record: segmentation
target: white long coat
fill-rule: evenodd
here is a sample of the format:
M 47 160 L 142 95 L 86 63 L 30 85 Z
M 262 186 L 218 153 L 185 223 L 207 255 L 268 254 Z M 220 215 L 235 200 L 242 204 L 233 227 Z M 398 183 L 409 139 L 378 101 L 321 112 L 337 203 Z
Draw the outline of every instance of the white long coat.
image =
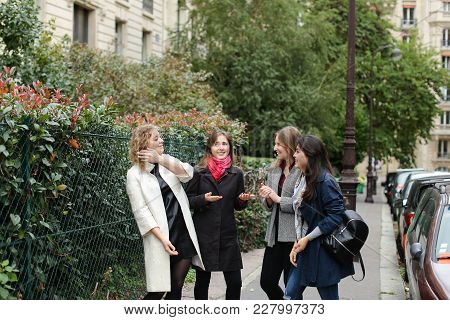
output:
M 141 170 L 139 166 L 135 165 L 128 170 L 126 187 L 133 213 L 143 240 L 145 262 L 146 282 L 148 292 L 168 292 L 171 290 L 170 263 L 170 256 L 164 249 L 163 245 L 153 234 L 150 230 L 156 227 L 160 228 L 162 234 L 169 239 L 169 232 L 167 218 L 164 204 L 159 184 L 157 178 L 149 172 L 154 168 L 153 164 L 147 163 L 145 171 Z M 164 167 L 160 165 L 159 170 L 161 176 L 171 188 L 180 205 L 188 232 L 198 254 L 192 259 L 192 263 L 200 268 L 204 269 L 194 225 L 189 207 L 188 199 L 181 183 L 189 181 L 193 176 L 193 167 L 186 163 L 183 163 L 176 158 L 170 157 L 172 161 L 176 161 L 180 163 L 188 174 L 179 177 Z

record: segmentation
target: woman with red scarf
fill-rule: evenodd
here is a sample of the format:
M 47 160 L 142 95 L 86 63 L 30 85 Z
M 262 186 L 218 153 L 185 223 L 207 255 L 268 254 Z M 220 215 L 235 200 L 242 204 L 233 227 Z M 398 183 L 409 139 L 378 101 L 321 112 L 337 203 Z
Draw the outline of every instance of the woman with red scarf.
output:
M 193 218 L 205 270 L 196 269 L 196 281 L 194 290 L 195 300 L 208 300 L 208 290 L 212 271 L 222 271 L 227 285 L 226 300 L 239 300 L 240 296 L 242 283 L 240 270 L 243 268 L 234 214 L 234 210 L 240 210 L 246 207 L 248 200 L 254 196 L 244 193 L 244 181 L 242 169 L 233 166 L 232 149 L 232 141 L 229 135 L 223 132 L 215 132 L 207 140 L 206 153 L 195 170 L 193 179 L 189 183 L 186 191 L 190 206 L 194 211 Z

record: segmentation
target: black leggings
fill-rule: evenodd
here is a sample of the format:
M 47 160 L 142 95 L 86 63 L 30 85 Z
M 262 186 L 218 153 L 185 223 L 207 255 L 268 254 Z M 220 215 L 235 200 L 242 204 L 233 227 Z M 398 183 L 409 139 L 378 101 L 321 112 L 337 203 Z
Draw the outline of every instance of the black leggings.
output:
M 175 262 L 171 262 L 171 291 L 166 294 L 165 300 L 181 300 L 183 284 L 190 267 L 191 262 L 191 258 L 187 259 L 182 259 Z M 144 298 L 144 300 L 160 300 L 164 297 L 164 292 L 149 292 Z
M 239 300 L 240 298 L 242 283 L 241 274 L 241 270 L 224 272 L 223 272 L 225 280 L 227 286 L 226 291 L 226 300 Z M 194 295 L 196 300 L 208 300 L 208 293 L 211 276 L 211 272 L 204 271 L 196 269 L 196 280 L 194 290 Z
M 290 272 L 292 265 L 290 262 L 289 255 L 293 246 L 293 242 L 278 242 L 277 240 L 273 247 L 266 247 L 265 249 L 260 280 L 261 287 L 270 300 L 282 300 L 284 295 L 283 291 L 278 284 L 282 273 L 283 273 L 285 287 L 287 284 L 288 276 Z

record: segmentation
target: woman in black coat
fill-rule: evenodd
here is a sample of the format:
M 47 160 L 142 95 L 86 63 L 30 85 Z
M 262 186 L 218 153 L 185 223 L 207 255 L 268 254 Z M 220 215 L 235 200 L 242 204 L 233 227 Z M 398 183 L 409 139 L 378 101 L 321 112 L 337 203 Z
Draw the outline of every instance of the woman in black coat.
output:
M 203 260 L 205 271 L 196 268 L 196 281 L 194 291 L 195 299 L 208 299 L 208 290 L 212 271 L 222 271 L 227 285 L 226 300 L 233 300 L 240 299 L 240 294 L 242 283 L 240 270 L 243 268 L 237 233 L 234 211 L 245 208 L 248 200 L 254 195 L 244 193 L 244 179 L 242 170 L 233 166 L 232 153 L 232 141 L 228 134 L 221 132 L 215 132 L 208 138 L 206 149 L 206 153 L 194 173 L 194 177 L 189 183 L 186 190 L 190 206 L 194 210 L 193 219 Z
M 345 210 L 342 193 L 335 179 L 331 174 L 331 167 L 324 144 L 316 136 L 303 136 L 298 139 L 296 151 L 294 155 L 296 165 L 303 173 L 303 177 L 299 181 L 294 191 L 293 203 L 296 214 L 296 234 L 298 239 L 294 245 L 290 255 L 291 262 L 295 267 L 289 277 L 285 293 L 285 299 L 302 299 L 302 295 L 306 287 L 317 287 L 321 298 L 325 300 L 339 300 L 338 284 L 342 278 L 355 274 L 352 261 L 346 264 L 342 264 L 329 254 L 321 245 L 321 238 L 332 233 L 341 223 L 345 216 Z

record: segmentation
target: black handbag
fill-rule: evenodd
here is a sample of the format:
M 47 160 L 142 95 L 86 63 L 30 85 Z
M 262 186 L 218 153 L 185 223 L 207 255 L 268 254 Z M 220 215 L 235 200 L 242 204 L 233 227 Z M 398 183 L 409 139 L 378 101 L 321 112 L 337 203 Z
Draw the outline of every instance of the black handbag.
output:
M 363 277 L 360 281 L 364 279 L 365 275 L 365 269 L 362 257 L 360 251 L 368 236 L 369 230 L 367 225 L 359 214 L 352 210 L 346 210 L 345 213 L 346 218 L 344 220 L 330 235 L 322 237 L 321 242 L 322 247 L 336 259 L 342 263 L 347 264 L 350 262 L 356 261 L 359 259 L 363 273 Z

